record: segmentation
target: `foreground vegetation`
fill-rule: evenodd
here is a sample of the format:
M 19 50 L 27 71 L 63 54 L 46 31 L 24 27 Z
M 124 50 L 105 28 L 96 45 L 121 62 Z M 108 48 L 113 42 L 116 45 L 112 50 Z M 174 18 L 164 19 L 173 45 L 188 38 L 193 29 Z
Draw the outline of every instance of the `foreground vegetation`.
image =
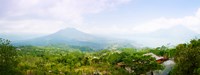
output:
M 193 40 L 189 43 L 184 44 L 180 44 L 174 48 L 169 48 L 164 46 L 156 48 L 146 48 L 142 49 L 126 48 L 122 48 L 114 50 L 108 50 L 90 51 L 84 50 L 86 51 L 80 51 L 79 49 L 69 48 L 62 48 L 50 46 L 42 47 L 31 46 L 27 46 L 15 47 L 10 44 L 10 41 L 4 39 L 0 39 L 0 75 L 59 75 L 97 75 L 101 74 L 106 75 L 136 75 L 145 74 L 152 71 L 157 70 L 161 70 L 165 67 L 164 66 L 156 62 L 156 59 L 150 56 L 144 56 L 144 54 L 149 53 L 153 53 L 159 56 L 162 56 L 167 58 L 171 58 L 175 60 L 176 64 L 174 68 L 169 74 L 176 75 L 200 75 L 200 39 Z

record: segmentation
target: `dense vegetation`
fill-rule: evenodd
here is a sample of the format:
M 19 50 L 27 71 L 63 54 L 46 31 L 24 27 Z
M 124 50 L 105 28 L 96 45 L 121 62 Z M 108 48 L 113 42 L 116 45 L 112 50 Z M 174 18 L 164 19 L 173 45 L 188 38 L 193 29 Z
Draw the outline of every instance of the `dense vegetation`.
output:
M 176 48 L 176 53 L 174 57 L 175 58 L 176 66 L 175 66 L 173 71 L 172 74 L 177 75 L 200 75 L 200 39 L 196 40 L 191 40 L 189 44 L 179 44 Z
M 0 38 L 0 72 L 1 74 L 0 75 L 4 74 L 7 75 L 16 74 L 17 72 L 16 67 L 18 63 L 17 60 L 18 59 L 17 56 L 17 52 L 15 47 L 11 45 L 10 46 L 10 41 L 9 40 L 5 40 Z
M 169 74 L 176 75 L 196 75 L 200 74 L 200 40 L 193 40 L 187 44 L 180 44 L 175 48 L 169 48 L 165 46 L 160 47 L 156 48 L 145 48 L 141 49 L 127 48 L 121 48 L 114 50 L 106 50 L 92 51 L 88 48 L 83 47 L 87 50 L 80 51 L 82 50 L 75 48 L 64 47 L 46 46 L 37 47 L 35 46 L 25 46 L 15 47 L 10 44 L 10 41 L 4 39 L 0 39 L 0 75 L 58 75 L 56 74 L 63 75 L 97 75 L 101 74 L 106 75 L 135 75 L 146 74 L 147 72 L 151 72 L 155 70 L 163 70 L 164 66 L 156 62 L 156 59 L 150 56 L 146 56 L 143 54 L 149 53 L 153 53 L 159 56 L 162 56 L 168 58 L 174 58 L 176 64 L 174 68 Z

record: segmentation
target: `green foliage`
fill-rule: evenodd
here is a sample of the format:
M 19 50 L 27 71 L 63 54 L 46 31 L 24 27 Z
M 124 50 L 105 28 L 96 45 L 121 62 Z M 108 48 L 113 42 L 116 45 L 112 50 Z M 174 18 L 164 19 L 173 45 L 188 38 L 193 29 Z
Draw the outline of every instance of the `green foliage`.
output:
M 18 69 L 24 74 L 71 74 L 76 74 L 74 75 L 81 74 L 93 74 L 95 73 L 112 75 L 113 74 L 118 75 L 127 74 L 131 74 L 123 67 L 116 67 L 118 63 L 122 63 L 121 62 L 125 63 L 127 67 L 135 67 L 136 64 L 138 68 L 139 69 L 131 69 L 135 71 L 134 72 L 133 74 L 143 74 L 146 72 L 153 70 L 161 69 L 161 65 L 157 64 L 153 58 L 149 57 L 143 56 L 144 52 L 138 52 L 134 49 L 129 48 L 125 48 L 120 50 L 112 50 L 114 51 L 106 50 L 102 50 L 95 52 L 84 52 L 77 50 L 65 50 L 49 47 L 41 47 L 27 46 L 26 46 L 19 47 L 20 51 L 19 50 L 20 57 L 17 59 L 20 59 L 20 63 L 18 65 Z M 131 62 L 131 60 L 137 60 L 138 63 L 134 62 Z M 139 62 L 145 62 L 139 65 L 138 64 Z M 143 70 L 138 70 L 141 69 Z
M 175 54 L 176 49 L 172 48 L 169 48 L 165 46 L 160 46 L 162 47 L 158 47 L 154 49 L 149 49 L 149 52 L 156 54 L 156 55 L 170 58 L 173 58 Z
M 15 72 L 20 72 L 21 74 L 28 75 L 59 75 L 57 74 L 66 75 L 80 75 L 84 74 L 89 75 L 95 74 L 116 75 L 133 75 L 131 74 L 137 75 L 144 74 L 151 71 L 164 69 L 163 68 L 163 66 L 157 63 L 155 59 L 149 56 L 144 56 L 144 54 L 151 52 L 157 55 L 161 56 L 174 57 L 174 52 L 175 54 L 176 49 L 170 49 L 164 46 L 153 49 L 152 48 L 144 49 L 140 50 L 132 48 L 120 48 L 117 50 L 104 50 L 94 51 L 87 47 L 82 47 L 74 48 L 71 46 L 54 45 L 52 46 L 21 46 L 16 48 L 11 45 L 10 46 L 10 41 L 2 39 L 0 39 L 0 58 L 1 56 L 0 65 L 0 73 L 5 73 L 2 75 L 13 74 L 18 74 Z M 200 71 L 199 67 L 195 69 L 195 73 Z M 191 46 L 197 46 L 197 44 L 195 44 Z M 178 57 L 177 54 L 176 52 L 176 56 Z
M 173 71 L 172 74 L 175 75 L 200 75 L 200 68 L 199 70 L 200 66 L 200 39 L 196 40 L 198 39 L 193 39 L 195 40 L 191 40 L 190 43 L 186 44 L 180 44 L 176 47 L 177 51 L 176 50 L 175 58 L 176 66 L 175 66 Z
M 18 73 L 16 71 L 16 67 L 18 62 L 17 61 L 17 57 L 16 48 L 15 47 L 11 45 L 9 40 L 1 39 L 0 37 L 0 75 L 10 75 Z
M 136 75 L 143 74 L 144 74 L 150 71 L 158 70 L 163 69 L 163 66 L 157 63 L 155 59 L 156 58 L 153 58 L 149 56 L 144 56 L 140 54 L 135 53 L 130 55 L 129 55 L 124 58 L 123 60 L 127 66 L 131 69 L 131 73 Z

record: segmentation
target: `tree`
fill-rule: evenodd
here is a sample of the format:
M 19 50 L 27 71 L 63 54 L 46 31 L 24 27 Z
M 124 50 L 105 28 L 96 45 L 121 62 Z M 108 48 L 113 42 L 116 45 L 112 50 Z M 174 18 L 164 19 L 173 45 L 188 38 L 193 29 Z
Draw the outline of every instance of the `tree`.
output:
M 155 58 L 153 58 L 149 56 L 147 56 L 139 55 L 135 53 L 136 54 L 130 55 L 128 56 L 123 59 L 125 64 L 128 66 L 126 67 L 130 67 L 131 71 L 132 74 L 137 75 L 144 74 L 148 72 L 156 70 L 160 70 L 163 69 L 163 66 L 157 63 Z
M 193 39 L 195 40 L 191 40 L 189 44 L 180 44 L 176 47 L 175 60 L 176 64 L 172 72 L 173 75 L 200 75 L 200 39 L 196 40 L 198 39 Z
M 0 75 L 7 75 L 16 74 L 15 71 L 15 69 L 17 65 L 17 61 L 16 56 L 17 58 L 16 48 L 15 47 L 11 45 L 9 40 L 7 40 L 0 38 Z

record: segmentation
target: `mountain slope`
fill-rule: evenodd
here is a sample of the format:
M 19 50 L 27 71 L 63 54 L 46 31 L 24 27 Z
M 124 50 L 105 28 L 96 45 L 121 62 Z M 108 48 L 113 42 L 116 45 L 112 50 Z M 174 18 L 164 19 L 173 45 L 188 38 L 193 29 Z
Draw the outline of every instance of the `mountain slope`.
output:
M 142 34 L 134 35 L 134 38 L 132 39 L 137 40 L 137 42 L 141 43 L 145 46 L 156 47 L 158 46 L 170 44 L 171 45 L 176 45 L 176 44 L 188 42 L 189 40 L 193 39 L 197 36 L 199 35 L 199 34 L 195 32 L 184 26 L 180 25 L 176 26 L 170 28 L 162 29 L 152 32 L 144 34 Z
M 68 28 L 61 30 L 57 32 L 46 36 L 33 39 L 20 42 L 14 43 L 14 45 L 29 45 L 42 46 L 54 44 L 65 44 L 79 46 L 86 46 L 90 47 L 94 49 L 103 49 L 105 47 L 106 43 L 106 41 L 105 43 L 106 39 L 98 37 L 85 33 L 82 32 L 73 28 Z
M 174 39 L 178 39 L 185 40 L 193 38 L 197 35 L 199 34 L 197 33 L 196 33 L 188 28 L 184 26 L 180 25 L 177 26 L 176 26 L 166 29 L 161 29 L 156 31 L 149 34 L 150 37 L 157 37 L 161 38 Z

